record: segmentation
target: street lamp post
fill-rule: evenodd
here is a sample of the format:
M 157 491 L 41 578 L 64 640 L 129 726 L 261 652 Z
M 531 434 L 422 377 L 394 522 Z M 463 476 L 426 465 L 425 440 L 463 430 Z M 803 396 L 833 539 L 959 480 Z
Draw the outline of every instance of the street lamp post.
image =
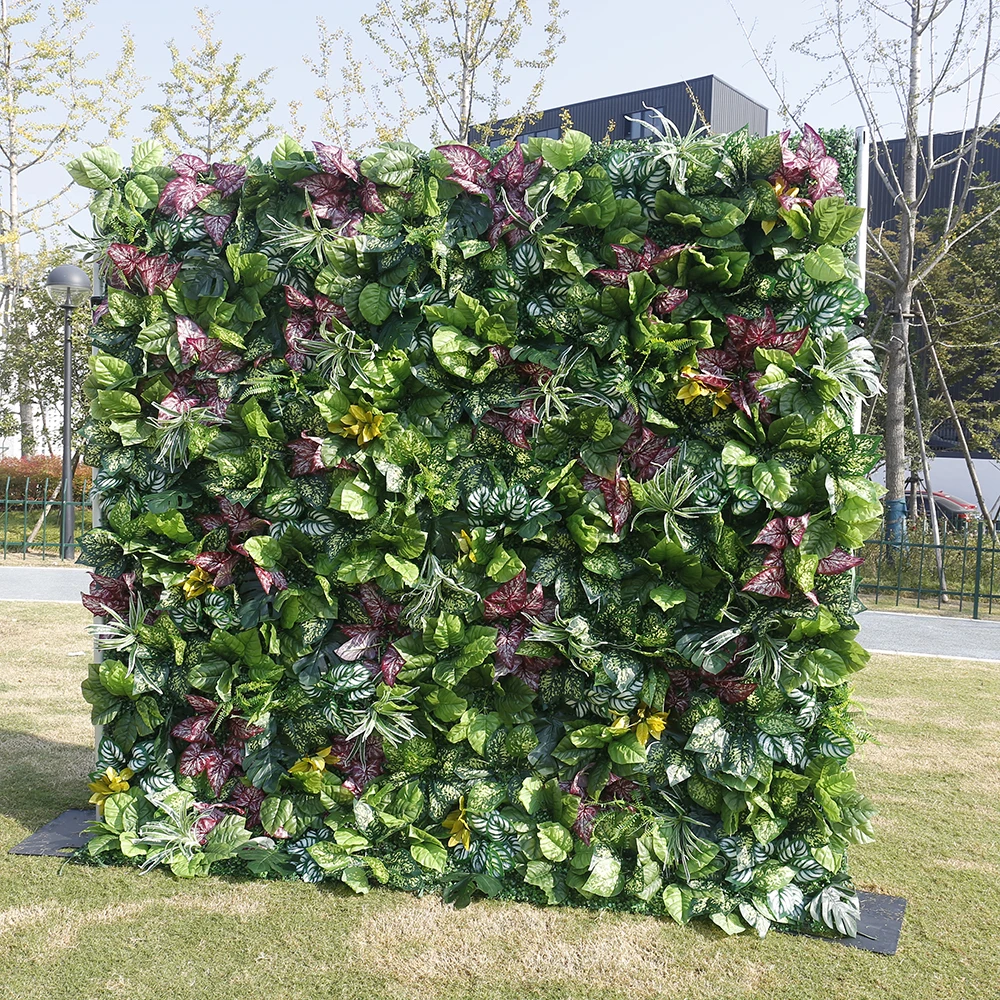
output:
M 46 290 L 51 300 L 64 309 L 63 375 L 64 379 L 63 415 L 62 508 L 60 535 L 60 556 L 64 559 L 72 559 L 74 555 L 74 516 L 72 482 L 73 478 L 72 459 L 72 356 L 71 323 L 73 310 L 87 300 L 91 293 L 91 283 L 85 271 L 72 265 L 62 265 L 53 269 L 46 278 Z

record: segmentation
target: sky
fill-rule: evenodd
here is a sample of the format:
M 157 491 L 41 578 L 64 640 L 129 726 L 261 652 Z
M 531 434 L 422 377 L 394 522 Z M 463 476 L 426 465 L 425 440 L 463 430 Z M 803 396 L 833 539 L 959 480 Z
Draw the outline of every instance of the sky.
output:
M 706 0 L 681 4 L 673 0 L 630 0 L 613 4 L 594 0 L 562 0 L 569 13 L 564 22 L 566 40 L 547 76 L 541 107 L 553 107 L 597 97 L 713 74 L 770 108 L 772 125 L 782 124 L 774 112 L 779 102 L 759 66 L 727 0 Z M 355 36 L 359 51 L 378 56 L 357 23 L 359 14 L 374 7 L 374 0 L 301 0 L 279 5 L 270 0 L 218 0 L 204 5 L 216 13 L 216 34 L 224 39 L 224 57 L 242 51 L 250 73 L 273 65 L 272 92 L 278 101 L 274 118 L 282 124 L 289 100 L 305 101 L 303 119 L 313 133 L 318 124 L 318 107 L 310 96 L 316 85 L 302 59 L 316 53 L 316 17 L 323 16 L 330 28 L 343 27 Z M 122 27 L 127 25 L 135 37 L 141 73 L 148 78 L 146 103 L 157 96 L 156 83 L 168 74 L 169 58 L 165 43 L 172 38 L 186 52 L 194 41 L 195 3 L 175 0 L 168 5 L 122 0 L 99 0 L 91 6 L 92 46 L 109 58 Z M 813 32 L 821 10 L 815 4 L 766 4 L 756 0 L 732 0 L 761 50 L 773 39 L 778 67 L 793 103 L 815 88 L 828 68 L 810 57 L 790 51 L 793 43 Z M 806 117 L 813 125 L 830 127 L 861 124 L 855 99 L 841 86 L 825 89 L 810 103 Z M 940 130 L 961 127 L 960 107 L 955 106 L 937 123 Z M 514 79 L 510 88 L 515 101 L 526 91 L 527 81 Z M 882 102 L 888 123 L 901 118 L 890 102 Z M 141 132 L 149 114 L 140 111 L 133 118 L 135 128 Z M 994 105 L 1000 92 L 1000 76 L 994 76 L 992 89 Z M 428 137 L 418 133 L 410 136 L 419 143 Z M 533 7 L 543 12 L 543 2 L 535 0 Z
M 591 0 L 561 0 L 568 12 L 563 24 L 566 39 L 546 76 L 541 109 L 713 74 L 770 109 L 770 127 L 783 127 L 779 100 L 758 63 L 728 0 L 705 0 L 681 4 L 673 0 L 630 0 L 626 3 Z M 269 92 L 277 101 L 272 117 L 277 126 L 287 126 L 289 101 L 303 102 L 300 118 L 308 138 L 325 138 L 319 127 L 319 104 L 312 95 L 317 84 L 303 58 L 318 55 L 316 17 L 323 17 L 331 29 L 342 27 L 354 35 L 357 54 L 380 61 L 380 54 L 357 23 L 361 13 L 374 7 L 375 0 L 299 0 L 282 4 L 259 0 L 216 0 L 205 5 L 215 16 L 215 34 L 223 40 L 223 60 L 242 52 L 247 76 L 273 66 Z M 96 53 L 93 69 L 114 65 L 123 28 L 134 35 L 138 68 L 147 87 L 131 115 L 129 137 L 142 139 L 152 116 L 141 106 L 161 99 L 157 84 L 169 75 L 170 58 L 166 43 L 173 39 L 185 55 L 197 41 L 194 0 L 158 4 L 143 0 L 92 0 L 87 9 L 92 27 L 85 46 Z M 793 104 L 817 88 L 831 66 L 793 50 L 794 43 L 816 31 L 823 0 L 813 4 L 765 4 L 758 0 L 731 0 L 761 51 L 771 44 L 785 93 Z M 802 119 L 819 128 L 861 124 L 860 108 L 846 86 L 826 86 L 812 98 Z M 61 168 L 39 169 L 25 184 L 27 196 L 62 182 Z M 961 97 L 944 106 L 935 123 L 939 132 L 962 127 Z M 890 137 L 901 133 L 900 112 L 885 95 L 874 94 Z M 533 79 L 516 71 L 509 90 L 514 108 L 522 101 Z M 1000 109 L 1000 69 L 990 80 L 988 114 Z M 426 121 L 411 128 L 409 139 L 423 145 L 430 141 Z M 546 0 L 531 0 L 541 24 Z M 118 143 L 124 154 L 131 144 L 126 138 Z

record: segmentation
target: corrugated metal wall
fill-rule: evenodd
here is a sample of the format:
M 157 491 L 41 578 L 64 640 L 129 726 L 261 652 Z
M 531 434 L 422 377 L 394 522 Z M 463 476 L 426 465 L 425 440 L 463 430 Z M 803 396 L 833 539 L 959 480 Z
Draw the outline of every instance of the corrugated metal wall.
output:
M 610 139 L 625 139 L 633 137 L 633 125 L 625 117 L 635 117 L 643 111 L 644 105 L 659 109 L 685 133 L 694 119 L 700 126 L 703 115 L 717 132 L 729 132 L 748 124 L 754 134 L 766 134 L 768 110 L 711 75 L 690 80 L 577 103 L 564 106 L 572 118 L 573 127 L 598 140 L 609 134 L 609 122 L 615 122 L 610 134 Z M 526 126 L 524 135 L 560 128 L 562 107 L 544 110 L 539 118 Z M 647 135 L 641 127 L 634 130 Z M 502 128 L 506 121 L 497 124 Z
M 873 165 L 871 176 L 869 205 L 871 225 L 876 226 L 892 221 L 898 213 L 892 193 L 878 175 Z M 954 180 L 954 167 L 949 166 L 938 170 L 932 178 L 926 198 L 921 207 L 921 215 L 926 216 L 935 210 L 946 206 L 951 199 Z M 987 173 L 992 181 L 1000 181 L 1000 131 L 993 131 L 978 147 L 976 173 Z M 938 158 L 955 150 L 962 143 L 963 132 L 940 133 L 934 137 L 933 155 Z M 873 147 L 873 156 L 877 155 L 882 163 L 892 162 L 900 172 L 904 143 L 904 139 L 900 138 L 887 142 L 888 150 Z M 923 183 L 925 171 L 918 167 L 918 185 Z

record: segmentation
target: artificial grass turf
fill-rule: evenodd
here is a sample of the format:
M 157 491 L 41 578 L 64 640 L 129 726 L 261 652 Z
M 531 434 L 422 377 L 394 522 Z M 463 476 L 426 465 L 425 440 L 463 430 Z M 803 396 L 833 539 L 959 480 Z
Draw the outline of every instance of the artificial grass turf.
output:
M 668 922 L 626 915 L 483 901 L 457 912 L 434 897 L 420 900 L 387 889 L 356 898 L 346 888 L 212 878 L 187 882 L 158 871 L 142 876 L 135 869 L 64 866 L 59 860 L 0 855 L 0 998 L 179 1000 L 210 997 L 325 998 L 547 1000 L 633 1000 L 637 997 L 710 1000 L 916 1000 L 999 997 L 994 956 L 1000 949 L 1000 814 L 1000 722 L 995 709 L 1000 692 L 1000 665 L 878 655 L 857 679 L 856 695 L 867 711 L 867 727 L 881 742 L 863 747 L 856 767 L 879 808 L 877 843 L 852 851 L 852 869 L 859 886 L 909 898 L 899 954 L 888 958 L 801 937 L 725 938 L 713 925 L 674 926 Z M 65 655 L 88 648 L 83 610 L 72 606 L 4 603 L 0 608 L 0 846 L 4 851 L 64 808 L 81 807 L 93 741 L 87 710 L 78 693 L 87 659 Z

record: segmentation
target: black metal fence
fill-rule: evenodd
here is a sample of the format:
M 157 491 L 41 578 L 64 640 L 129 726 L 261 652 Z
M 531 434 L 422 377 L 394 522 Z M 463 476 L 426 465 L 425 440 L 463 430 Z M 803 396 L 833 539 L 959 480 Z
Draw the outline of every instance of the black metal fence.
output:
M 1000 547 L 981 520 L 965 528 L 949 527 L 947 520 L 941 523 L 941 545 L 935 546 L 929 524 L 923 519 L 910 522 L 904 547 L 891 544 L 883 537 L 871 539 L 865 546 L 865 562 L 858 570 L 861 599 L 869 606 L 887 605 L 939 611 L 951 614 L 967 614 L 976 619 L 1000 613 Z
M 60 529 L 63 507 L 61 483 L 58 479 L 12 479 L 9 475 L 3 485 L 2 516 L 3 541 L 2 546 L 2 559 L 37 557 L 56 560 L 60 559 Z M 91 527 L 93 519 L 93 506 L 89 481 L 81 485 L 75 484 L 72 505 L 74 509 L 74 538 L 78 544 L 83 532 Z

